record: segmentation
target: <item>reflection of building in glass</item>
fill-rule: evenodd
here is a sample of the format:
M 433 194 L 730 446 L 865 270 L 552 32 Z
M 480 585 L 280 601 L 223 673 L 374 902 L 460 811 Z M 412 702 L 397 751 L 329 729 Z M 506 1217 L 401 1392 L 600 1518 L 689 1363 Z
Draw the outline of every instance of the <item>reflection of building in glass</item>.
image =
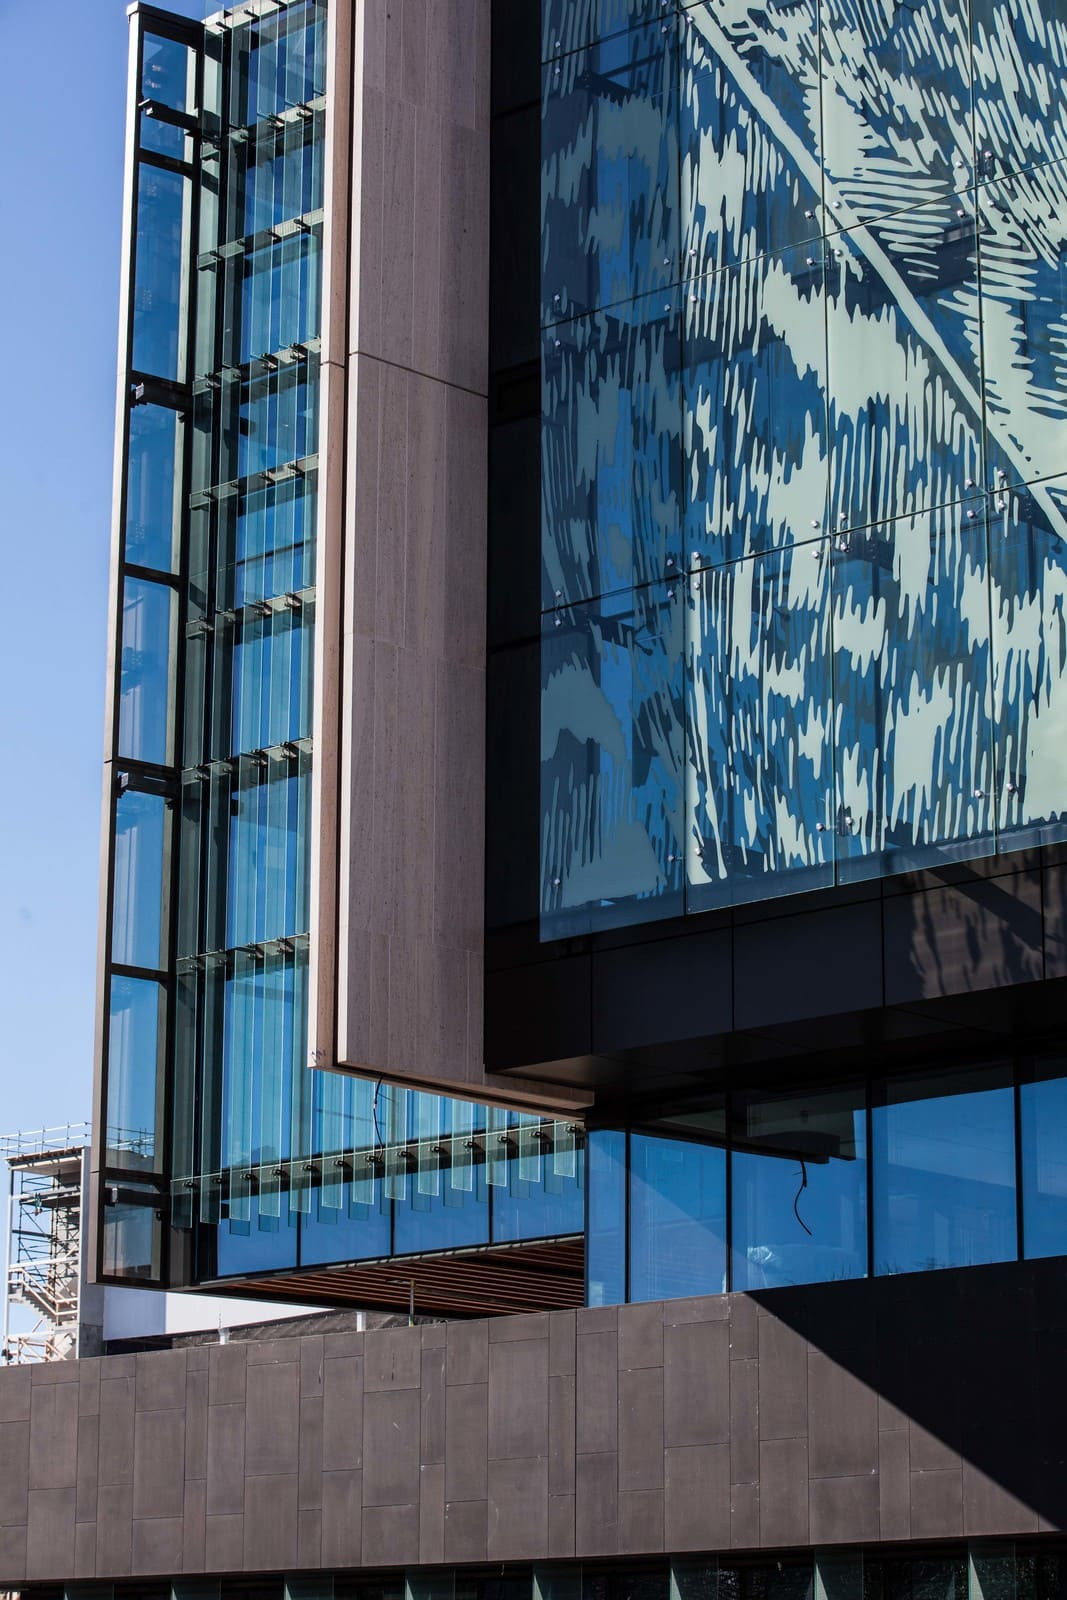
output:
M 101 1281 L 298 1302 L 327 1319 L 70 1370 L 78 1384 L 0 1383 L 0 1440 L 28 1464 L 0 1487 L 0 1574 L 42 1600 L 84 1584 L 282 1597 L 477 1595 L 496 1600 L 1041 1600 L 1062 1588 L 1067 1224 L 1067 941 L 1063 721 L 1064 117 L 1067 17 L 1027 0 L 785 0 L 328 0 L 247 0 L 198 24 L 134 7 L 123 336 L 92 1262 Z M 366 1328 L 367 1311 L 416 1326 Z

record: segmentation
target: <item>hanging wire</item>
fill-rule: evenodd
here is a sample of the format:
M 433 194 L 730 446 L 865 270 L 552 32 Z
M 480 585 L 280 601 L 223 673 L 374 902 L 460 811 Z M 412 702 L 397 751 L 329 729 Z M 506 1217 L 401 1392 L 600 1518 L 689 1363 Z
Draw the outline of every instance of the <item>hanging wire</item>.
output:
M 800 1215 L 798 1207 L 801 1195 L 808 1185 L 807 1169 L 805 1160 L 801 1158 L 800 1163 L 801 1181 L 793 1201 L 793 1208 L 796 1219 L 807 1235 L 813 1236 L 811 1230 Z

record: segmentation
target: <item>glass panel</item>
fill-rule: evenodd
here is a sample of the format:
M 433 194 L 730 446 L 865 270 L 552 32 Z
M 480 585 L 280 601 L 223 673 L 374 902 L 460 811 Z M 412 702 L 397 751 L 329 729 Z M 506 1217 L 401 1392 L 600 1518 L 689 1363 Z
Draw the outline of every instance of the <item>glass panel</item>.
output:
M 973 152 L 971 120 L 971 73 L 968 0 L 908 0 L 907 4 L 867 5 L 851 0 L 822 0 L 823 117 L 826 143 L 826 211 L 828 228 L 895 212 L 905 212 L 938 193 L 960 189 L 971 182 Z
M 818 1283 L 865 1276 L 867 1266 L 866 1183 L 866 1095 L 860 1086 L 776 1095 L 735 1095 L 732 1104 L 732 1290 L 752 1290 L 785 1284 Z
M 160 405 L 135 406 L 130 412 L 125 545 L 125 561 L 170 573 L 176 569 L 180 531 L 183 440 L 184 430 L 180 413 Z
M 590 1306 L 620 1304 L 626 1300 L 626 1197 L 627 1175 L 626 1135 L 621 1132 L 596 1130 L 589 1133 L 587 1150 L 589 1194 L 585 1252 L 586 1256 L 587 1302 Z
M 989 1068 L 967 1072 L 944 1072 L 935 1077 L 890 1079 L 873 1111 L 872 1132 L 874 1240 L 874 1271 L 883 1274 L 966 1266 L 1014 1259 L 1017 1255 L 1013 1094 L 1008 1069 Z
M 165 946 L 167 909 L 165 892 L 164 862 L 167 840 L 169 803 L 162 796 L 126 789 L 116 798 L 113 849 L 112 960 L 117 964 L 161 970 L 166 966 Z
M 274 1270 L 297 1266 L 297 1215 L 289 1207 L 287 1196 L 282 1196 L 282 1214 L 280 1218 L 265 1214 L 258 1194 L 253 1193 L 242 1208 L 248 1215 L 234 1216 L 232 1200 L 230 1220 L 221 1220 L 217 1229 L 217 1272 L 220 1277 Z
M 678 121 L 676 100 L 676 34 L 673 22 L 620 34 L 587 50 L 556 59 L 544 68 L 542 119 L 542 320 L 548 324 L 630 299 L 678 279 Z
M 182 112 L 191 111 L 195 106 L 195 56 L 188 46 L 178 41 L 147 32 L 143 35 L 141 91 L 143 98 L 155 101 L 171 109 Z
M 634 1134 L 630 1141 L 630 1270 L 629 1299 L 633 1302 L 726 1292 L 726 1154 L 722 1147 Z
M 1020 1088 L 1022 1209 L 1024 1256 L 1041 1257 L 1067 1254 L 1067 1078 L 1063 1061 L 1043 1063 L 1030 1081 L 1023 1082 Z
M 149 1282 L 160 1278 L 162 1226 L 157 1211 L 150 1206 L 107 1203 L 105 1199 L 102 1230 L 102 1266 L 103 1274 Z
M 599 40 L 660 16 L 663 0 L 541 0 L 542 33 L 542 60 L 576 49 L 595 40 Z
M 724 1562 L 720 1563 L 718 1579 L 718 1600 L 812 1600 L 814 1587 L 813 1561 L 810 1555 L 791 1557 L 787 1555 L 780 1559 L 742 1562 L 735 1565 Z
M 551 937 L 682 912 L 681 841 L 682 638 L 680 594 L 674 587 L 658 586 L 549 616 L 542 644 L 541 767 L 542 827 L 542 937 Z
M 1064 328 L 1067 323 L 1067 162 L 1056 162 L 995 183 L 982 192 L 981 301 L 988 476 L 991 483 L 1025 483 L 1062 471 L 1067 451 L 1067 390 L 1064 383 Z
M 892 519 L 975 494 L 981 479 L 981 410 L 974 191 L 910 210 L 900 216 L 833 237 L 827 267 L 831 482 L 831 510 L 836 531 Z
M 872 1554 L 865 1557 L 865 1591 L 874 1595 L 880 1600 L 968 1600 L 966 1551 L 962 1547 L 950 1554 L 927 1552 L 917 1556 L 881 1556 Z
M 132 368 L 140 372 L 164 379 L 180 380 L 185 376 L 184 311 L 190 181 L 179 174 L 142 162 L 138 169 L 133 316 Z
M 766 257 L 689 284 L 685 304 L 685 367 L 684 434 L 686 473 L 686 561 L 701 566 L 735 560 L 759 550 L 818 538 L 826 523 L 827 484 L 825 319 L 821 251 L 813 246 Z
M 1006 5 L 999 0 L 970 0 L 974 70 L 975 140 L 983 171 L 989 176 L 1026 166 L 1039 159 L 1067 154 L 1067 130 L 1058 88 L 1067 72 L 1067 13 L 1061 0 L 1042 0 Z
M 157 983 L 113 974 L 110 983 L 110 1010 L 107 1065 L 107 1116 L 105 1160 L 108 1164 L 160 1172 L 163 1152 L 156 1142 L 161 1079 L 159 1055 L 160 1039 L 165 1036 L 165 990 Z
M 542 375 L 542 582 L 544 608 L 592 598 L 670 575 L 681 568 L 681 411 L 678 292 L 674 289 L 551 329 L 546 335 Z
M 1067 478 L 1036 484 L 1026 491 L 1010 490 L 997 497 L 989 534 L 991 576 L 994 677 L 994 714 L 997 740 L 999 848 L 1005 850 L 1067 838 L 1067 633 L 1061 620 L 1067 615 Z
M 829 885 L 833 880 L 832 782 L 830 728 L 829 543 L 824 540 L 710 570 L 688 580 L 686 689 L 688 694 L 687 839 L 688 912 Z
M 853 532 L 836 542 L 832 563 L 837 796 L 835 826 L 839 882 L 910 869 L 961 856 L 972 858 L 993 852 L 993 747 L 991 717 L 987 537 L 985 519 L 958 505 L 926 516 Z
M 585 1226 L 584 1187 L 581 1157 L 577 1162 L 573 1177 L 561 1177 L 545 1154 L 543 1141 L 535 1136 L 535 1128 L 544 1131 L 539 1118 L 523 1118 L 520 1114 L 508 1113 L 513 1154 L 507 1165 L 507 1185 L 493 1190 L 492 1198 L 492 1237 L 495 1242 L 581 1234 Z
M 424 1129 L 436 1118 L 439 1132 L 432 1142 L 438 1146 L 437 1186 L 430 1184 L 426 1165 L 433 1152 L 423 1152 L 420 1136 L 417 1177 L 405 1196 L 394 1204 L 394 1250 L 398 1255 L 488 1243 L 490 1236 L 489 1194 L 484 1163 L 461 1165 L 458 1174 L 451 1167 L 454 1101 L 425 1093 L 413 1095 L 416 1134 L 421 1121 Z M 460 1115 L 459 1126 L 484 1126 L 484 1109 L 468 1105 Z M 436 1110 L 427 1116 L 427 1102 L 436 1102 Z
M 170 758 L 171 687 L 170 674 L 176 597 L 170 588 L 127 576 L 122 583 L 122 606 L 120 692 L 118 744 L 119 756 L 166 766 Z
M 162 154 L 176 160 L 185 161 L 191 158 L 191 139 L 182 127 L 159 118 L 146 109 L 141 112 L 139 120 L 139 137 L 142 150 Z
M 720 0 L 690 7 L 681 30 L 681 68 L 683 275 L 702 274 L 821 234 L 818 0 L 802 0 L 786 7 L 753 6 L 750 0 Z

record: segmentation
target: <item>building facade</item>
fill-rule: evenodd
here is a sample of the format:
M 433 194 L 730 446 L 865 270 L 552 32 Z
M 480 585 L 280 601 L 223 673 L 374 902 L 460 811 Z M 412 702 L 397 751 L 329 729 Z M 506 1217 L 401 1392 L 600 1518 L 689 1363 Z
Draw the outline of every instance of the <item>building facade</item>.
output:
M 1062 1343 L 1067 1321 L 1067 967 L 1064 565 L 1067 282 L 1067 14 L 1056 0 L 695 0 L 250 0 L 196 23 L 133 6 L 115 509 L 112 713 L 107 758 L 92 1251 L 101 1281 L 413 1312 L 421 1327 L 279 1336 L 0 1376 L 10 1487 L 0 1508 L 1 1577 L 47 1600 L 56 1586 L 329 1596 L 353 1591 L 778 1600 L 1000 1600 L 1060 1593 L 1065 1556 Z

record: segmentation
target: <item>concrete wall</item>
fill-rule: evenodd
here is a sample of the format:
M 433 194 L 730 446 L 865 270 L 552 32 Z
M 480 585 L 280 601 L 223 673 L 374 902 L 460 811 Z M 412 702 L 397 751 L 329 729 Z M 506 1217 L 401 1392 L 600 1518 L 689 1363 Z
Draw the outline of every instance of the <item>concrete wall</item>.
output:
M 774 1292 L 355 1333 L 315 1334 L 0 1371 L 0 1589 L 28 1580 L 513 1560 L 1020 1534 L 1067 1528 L 1065 1449 L 1067 1273 L 1059 1260 Z

